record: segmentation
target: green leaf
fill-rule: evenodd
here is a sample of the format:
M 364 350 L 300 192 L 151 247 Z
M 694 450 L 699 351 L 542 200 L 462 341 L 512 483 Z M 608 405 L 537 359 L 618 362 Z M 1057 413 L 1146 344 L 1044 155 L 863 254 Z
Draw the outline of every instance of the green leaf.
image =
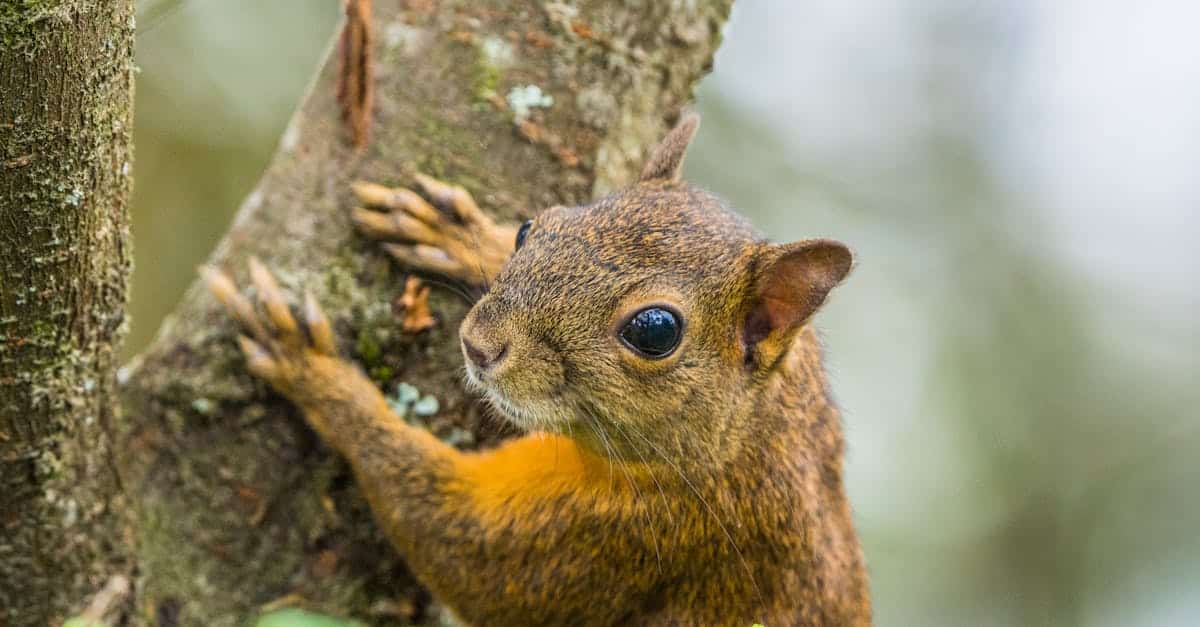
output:
M 108 627 L 105 623 L 84 618 L 80 616 L 76 616 L 68 619 L 62 624 L 62 627 Z
M 366 627 L 361 622 L 338 618 L 310 612 L 296 608 L 286 608 L 263 615 L 256 621 L 255 627 Z

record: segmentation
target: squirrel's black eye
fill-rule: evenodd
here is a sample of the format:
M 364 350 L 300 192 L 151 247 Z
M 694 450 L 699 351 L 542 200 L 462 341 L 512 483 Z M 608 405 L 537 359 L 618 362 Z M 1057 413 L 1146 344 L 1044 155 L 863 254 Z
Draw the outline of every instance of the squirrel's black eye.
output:
M 526 220 L 519 228 L 516 234 L 514 250 L 519 250 L 522 246 L 525 240 L 529 230 L 532 224 L 532 220 Z
M 681 321 L 677 315 L 669 310 L 657 307 L 649 307 L 636 313 L 620 332 L 621 339 L 631 348 L 645 357 L 660 358 L 669 355 L 679 344 L 682 336 Z

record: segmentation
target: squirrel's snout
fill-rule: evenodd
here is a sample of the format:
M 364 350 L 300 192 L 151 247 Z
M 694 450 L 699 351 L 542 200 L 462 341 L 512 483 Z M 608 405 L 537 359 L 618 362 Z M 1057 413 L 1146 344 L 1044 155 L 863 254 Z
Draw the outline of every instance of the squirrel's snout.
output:
M 489 346 L 485 344 L 477 344 L 470 341 L 467 337 L 463 336 L 461 340 L 464 352 L 466 356 L 478 369 L 486 371 L 499 362 L 504 359 L 508 352 L 508 343 L 503 343 L 498 346 Z
M 483 298 L 469 311 L 460 328 L 459 332 L 463 353 L 469 365 L 482 374 L 496 369 L 509 353 L 510 342 L 502 326 L 498 325 L 497 302 L 493 294 Z

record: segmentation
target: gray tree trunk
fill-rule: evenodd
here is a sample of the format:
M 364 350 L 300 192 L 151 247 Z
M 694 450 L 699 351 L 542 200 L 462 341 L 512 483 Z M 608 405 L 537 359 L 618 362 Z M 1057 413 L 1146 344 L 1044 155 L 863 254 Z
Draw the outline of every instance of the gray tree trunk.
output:
M 132 547 L 116 472 L 112 464 L 115 387 L 115 356 L 124 333 L 123 319 L 130 265 L 127 201 L 130 189 L 134 25 L 132 0 L 6 0 L 0 7 L 0 625 L 53 625 L 81 607 L 111 577 L 130 574 Z
M 437 397 L 441 410 L 429 423 L 434 432 L 470 447 L 498 434 L 461 387 L 456 329 L 467 304 L 451 289 L 436 288 L 431 301 L 441 326 L 417 336 L 401 334 L 391 301 L 400 293 L 404 271 L 355 233 L 348 219 L 353 179 L 409 185 L 416 170 L 463 185 L 489 210 L 510 221 L 555 204 L 579 203 L 632 178 L 644 154 L 688 101 L 696 81 L 707 71 L 733 0 L 536 2 L 527 0 L 485 2 L 415 1 L 376 3 L 373 19 L 374 105 L 370 141 L 358 150 L 338 109 L 339 55 L 330 54 L 286 132 L 273 162 L 210 260 L 243 278 L 248 255 L 261 257 L 294 293 L 311 288 L 334 320 L 344 353 L 357 359 L 387 391 L 401 380 Z M 426 599 L 375 527 L 345 465 L 320 444 L 291 408 L 248 377 L 233 342 L 236 329 L 202 289 L 194 284 L 149 349 L 131 364 L 122 390 L 124 411 L 117 462 L 137 517 L 141 620 L 235 626 L 275 599 L 368 619 L 375 624 L 418 616 Z M 509 91 L 530 86 L 553 98 L 517 125 Z

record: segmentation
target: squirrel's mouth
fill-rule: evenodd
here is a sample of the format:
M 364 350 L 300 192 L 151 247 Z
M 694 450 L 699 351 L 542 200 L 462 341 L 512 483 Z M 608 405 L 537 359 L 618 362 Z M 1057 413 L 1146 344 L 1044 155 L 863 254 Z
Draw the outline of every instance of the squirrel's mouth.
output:
M 513 402 L 502 394 L 488 387 L 485 391 L 484 397 L 493 408 L 512 424 L 525 432 L 538 430 L 542 423 L 536 415 L 520 405 Z
M 557 432 L 562 400 L 550 397 L 524 402 L 515 400 L 496 381 L 481 377 L 468 366 L 466 370 L 466 378 L 468 387 L 480 393 L 490 406 L 504 419 L 524 432 L 544 431 Z
M 468 387 L 480 393 L 492 408 L 510 423 L 525 431 L 533 430 L 539 421 L 530 411 L 512 400 L 498 387 L 494 381 L 485 379 L 468 363 L 465 369 L 465 376 Z
M 499 372 L 478 368 L 468 359 L 463 371 L 466 384 L 469 389 L 481 395 L 500 417 L 526 433 L 535 431 L 561 433 L 567 428 L 566 424 L 572 421 L 569 408 L 573 405 L 569 386 L 563 381 L 551 386 L 543 385 L 549 377 L 532 377 L 526 367 L 519 372 L 507 367 Z

